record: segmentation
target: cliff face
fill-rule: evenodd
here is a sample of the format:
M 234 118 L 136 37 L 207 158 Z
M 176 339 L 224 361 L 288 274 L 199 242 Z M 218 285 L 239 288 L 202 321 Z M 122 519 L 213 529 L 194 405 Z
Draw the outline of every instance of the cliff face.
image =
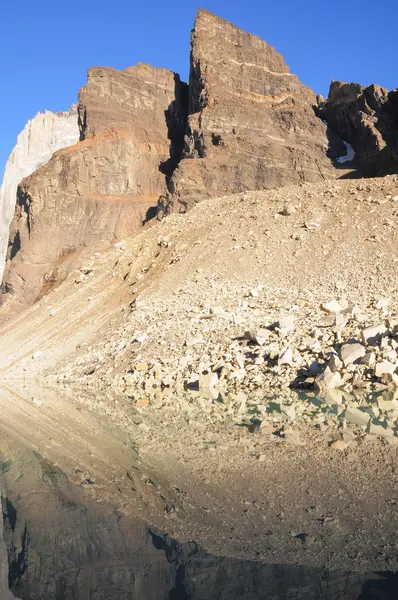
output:
M 291 74 L 281 55 L 265 42 L 204 10 L 199 10 L 191 38 L 191 62 L 188 121 L 183 159 L 173 176 L 170 187 L 173 197 L 175 210 L 184 211 L 203 198 L 223 195 L 248 189 L 253 190 L 306 181 L 316 181 L 337 176 L 337 172 L 327 155 L 329 144 L 325 125 L 315 116 L 313 106 L 317 104 L 315 94 L 299 82 L 296 76 Z M 335 150 L 335 157 L 342 153 L 341 147 Z
M 72 268 L 78 250 L 94 242 L 108 243 L 137 232 L 156 205 L 157 199 L 166 189 L 166 177 L 170 170 L 183 136 L 184 85 L 180 83 L 178 76 L 169 71 L 139 64 L 122 72 L 109 68 L 94 68 L 89 71 L 88 81 L 79 94 L 79 107 L 80 141 L 73 146 L 57 152 L 48 163 L 20 183 L 18 190 L 18 201 L 10 232 L 10 241 L 3 287 L 7 301 L 17 299 L 21 306 L 32 303 L 48 289 L 63 279 Z
M 204 10 L 199 10 L 191 39 L 191 65 L 189 87 L 182 83 L 176 73 L 142 64 L 120 71 L 110 68 L 94 68 L 89 71 L 87 84 L 80 90 L 78 110 L 79 141 L 74 145 L 56 152 L 48 162 L 20 182 L 16 210 L 10 229 L 7 265 L 3 279 L 3 304 L 20 308 L 33 303 L 52 286 L 63 280 L 76 265 L 80 250 L 94 243 L 102 247 L 120 238 L 135 234 L 157 208 L 159 218 L 171 210 L 184 212 L 202 199 L 290 184 L 337 178 L 348 172 L 333 160 L 346 153 L 342 138 L 358 150 L 359 166 L 365 168 L 364 172 L 380 174 L 394 170 L 398 155 L 397 92 L 388 93 L 381 88 L 334 84 L 329 100 L 321 108 L 314 93 L 291 74 L 281 55 L 265 42 Z M 7 237 L 8 217 L 3 219 L 3 242 Z
M 398 172 L 398 89 L 389 93 L 386 89 L 376 85 L 365 87 L 355 83 L 345 83 L 334 80 L 331 84 L 328 99 L 320 108 L 320 116 L 327 121 L 331 129 L 343 139 L 351 144 L 356 153 L 355 162 L 366 176 L 376 176 L 394 173 Z
M 19 182 L 49 160 L 54 152 L 59 149 L 76 143 L 79 138 L 79 132 L 77 118 L 77 106 L 73 106 L 66 112 L 53 113 L 48 111 L 39 113 L 31 120 L 27 124 L 22 132 L 18 135 L 17 143 L 8 159 L 0 192 L 0 280 L 1 280 L 5 261 L 10 225 L 14 212 L 17 194 L 17 189 Z

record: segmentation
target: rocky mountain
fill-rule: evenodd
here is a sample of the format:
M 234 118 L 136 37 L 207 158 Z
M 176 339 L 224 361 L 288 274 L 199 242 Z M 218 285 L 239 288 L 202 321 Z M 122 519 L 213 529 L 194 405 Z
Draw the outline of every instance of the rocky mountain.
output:
M 175 210 L 184 211 L 203 198 L 219 196 L 246 190 L 256 190 L 305 181 L 316 181 L 333 178 L 339 175 L 329 157 L 345 154 L 338 140 L 328 138 L 326 125 L 315 115 L 316 96 L 309 88 L 301 84 L 296 76 L 291 74 L 281 55 L 265 42 L 204 10 L 199 10 L 191 38 L 191 62 L 189 88 L 189 114 L 187 123 L 185 147 L 181 163 L 172 178 L 170 186 Z
M 377 85 L 372 85 L 365 87 L 355 83 L 346 83 L 334 80 L 331 84 L 328 99 L 320 108 L 320 115 L 335 133 L 352 146 L 356 154 L 355 158 L 356 164 L 361 170 L 362 174 L 372 177 L 394 173 L 398 173 L 398 90 L 388 92 L 388 90 Z
M 18 189 L 18 201 L 10 232 L 10 241 L 3 289 L 7 294 L 8 300 L 18 299 L 21 305 L 31 304 L 51 287 L 63 279 L 73 266 L 79 249 L 96 242 L 100 247 L 137 232 L 150 216 L 159 196 L 166 191 L 166 177 L 171 169 L 183 137 L 183 108 L 185 87 L 174 73 L 141 64 L 123 71 L 107 68 L 94 68 L 89 71 L 87 83 L 80 92 L 78 109 L 79 115 L 80 141 L 73 146 L 55 153 L 50 161 L 21 182 Z
M 76 143 L 79 138 L 79 132 L 77 120 L 77 107 L 73 106 L 66 112 L 59 112 L 55 114 L 49 111 L 39 113 L 31 120 L 27 124 L 22 132 L 18 135 L 17 143 L 8 159 L 0 192 L 0 279 L 1 281 L 5 260 L 9 234 L 9 229 L 15 208 L 17 192 L 17 187 L 21 179 L 31 174 L 39 167 L 48 161 L 56 150 Z
M 2 287 L 3 312 L 13 306 L 17 310 L 31 304 L 66 277 L 80 262 L 81 252 L 88 247 L 95 252 L 122 238 L 135 234 L 157 212 L 159 218 L 172 211 L 184 212 L 201 200 L 249 190 L 260 190 L 291 184 L 335 179 L 352 173 L 354 166 L 366 175 L 396 171 L 398 151 L 397 91 L 390 93 L 376 86 L 365 88 L 351 84 L 333 83 L 329 99 L 320 105 L 314 93 L 291 74 L 281 55 L 265 42 L 204 10 L 199 10 L 191 38 L 191 61 L 189 85 L 183 84 L 177 74 L 140 63 L 123 71 L 97 67 L 89 70 L 87 83 L 80 92 L 78 109 L 79 141 L 71 147 L 57 151 L 48 162 L 20 182 L 16 210 L 10 229 L 7 266 Z M 355 163 L 339 164 L 348 142 L 357 152 Z M 5 241 L 9 216 L 2 218 Z M 12 179 L 15 186 L 22 173 Z

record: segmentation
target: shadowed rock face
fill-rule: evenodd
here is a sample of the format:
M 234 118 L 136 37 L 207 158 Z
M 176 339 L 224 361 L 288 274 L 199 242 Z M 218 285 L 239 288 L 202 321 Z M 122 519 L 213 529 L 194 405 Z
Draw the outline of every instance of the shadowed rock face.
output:
M 345 83 L 334 80 L 331 84 L 328 99 L 320 108 L 320 116 L 327 121 L 331 129 L 340 137 L 350 143 L 356 152 L 355 161 L 365 175 L 370 176 L 379 176 L 398 172 L 398 89 L 389 93 L 386 89 L 376 85 L 365 87 L 355 83 Z
M 16 597 L 10 592 L 9 587 L 8 573 L 9 573 L 7 550 L 4 540 L 3 529 L 3 518 L 0 519 L 0 598 L 3 600 L 12 600 Z
M 18 299 L 18 307 L 31 304 L 53 285 L 62 280 L 73 267 L 78 250 L 93 243 L 105 244 L 136 233 L 149 216 L 159 197 L 166 189 L 166 176 L 173 170 L 183 138 L 185 88 L 176 75 L 169 71 L 140 64 L 122 71 L 108 68 L 94 68 L 89 71 L 87 84 L 80 91 L 78 108 L 81 141 L 72 147 L 57 152 L 48 163 L 20 183 L 16 211 L 11 227 L 9 248 L 3 288 L 7 300 Z
M 253 190 L 307 181 L 316 181 L 336 177 L 338 173 L 327 155 L 329 145 L 325 125 L 314 115 L 315 93 L 300 83 L 295 75 L 291 74 L 281 55 L 265 42 L 204 10 L 199 10 L 191 40 L 191 65 L 189 95 L 189 113 L 183 158 L 171 181 L 170 190 L 173 195 L 175 211 L 184 211 L 203 198 L 214 197 L 249 189 Z M 335 149 L 334 156 L 339 156 L 340 147 Z

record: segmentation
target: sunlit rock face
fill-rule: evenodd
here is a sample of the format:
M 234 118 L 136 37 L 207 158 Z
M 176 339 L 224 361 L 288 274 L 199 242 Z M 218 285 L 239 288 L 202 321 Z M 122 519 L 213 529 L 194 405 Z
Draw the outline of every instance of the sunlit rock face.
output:
M 339 174 L 328 156 L 339 157 L 338 140 L 331 141 L 325 125 L 313 112 L 318 100 L 313 91 L 301 83 L 295 75 L 291 74 L 281 54 L 263 40 L 204 10 L 199 10 L 191 37 L 191 57 L 189 95 L 189 110 L 183 159 L 174 173 L 170 185 L 175 211 L 184 212 L 202 199 L 251 190 L 265 189 L 305 181 L 319 181 L 336 178 Z
M 185 86 L 173 72 L 139 63 L 122 71 L 110 68 L 95 67 L 89 70 L 87 84 L 80 90 L 78 107 L 79 141 L 72 146 L 58 150 L 47 163 L 18 183 L 17 203 L 10 229 L 7 259 L 3 280 L 1 302 L 8 312 L 12 304 L 16 311 L 32 304 L 65 279 L 68 273 L 76 267 L 80 250 L 96 244 L 101 247 L 137 233 L 154 212 L 159 196 L 166 192 L 166 182 L 176 163 L 183 140 Z
M 77 107 L 73 104 L 67 112 L 59 112 L 55 114 L 49 111 L 39 113 L 31 120 L 27 124 L 18 137 L 17 142 L 7 162 L 0 194 L 0 280 L 3 273 L 10 225 L 14 212 L 16 200 L 17 187 L 21 180 L 32 173 L 39 167 L 47 162 L 56 150 L 75 144 L 79 138 L 79 131 L 77 117 Z

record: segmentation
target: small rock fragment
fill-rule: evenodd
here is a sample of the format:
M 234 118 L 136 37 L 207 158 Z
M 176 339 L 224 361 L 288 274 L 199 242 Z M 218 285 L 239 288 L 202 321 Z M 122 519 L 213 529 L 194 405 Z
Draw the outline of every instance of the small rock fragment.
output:
M 391 301 L 391 298 L 381 298 L 376 302 L 375 307 L 378 310 L 386 310 Z
M 268 329 L 262 328 L 258 328 L 260 329 L 246 331 L 244 335 L 244 338 L 254 342 L 261 346 L 265 344 L 269 338 L 271 334 L 271 333 Z
M 333 299 L 328 302 L 321 305 L 322 310 L 323 310 L 328 313 L 334 314 L 339 313 L 343 310 L 343 306 L 338 302 L 334 299 Z
M 329 368 L 333 373 L 342 369 L 343 365 L 343 363 L 340 359 L 336 354 L 332 354 L 332 355 L 328 363 Z
M 148 336 L 145 332 L 136 332 L 134 335 L 133 340 L 138 342 L 141 343 L 147 340 Z
M 295 330 L 295 319 L 294 315 L 287 315 L 280 317 L 277 324 L 280 331 L 280 332 L 284 334 L 292 332 Z
M 281 365 L 285 365 L 292 366 L 294 365 L 293 354 L 292 350 L 289 346 L 283 350 L 279 356 L 278 360 L 278 364 Z
M 330 446 L 331 449 L 340 451 L 344 451 L 348 448 L 348 444 L 345 441 L 341 440 L 335 440 Z
M 215 306 L 215 307 L 210 308 L 210 314 L 215 315 L 223 315 L 225 312 L 223 308 L 224 307 L 219 306 Z
M 364 344 L 375 346 L 387 332 L 387 330 L 384 324 L 373 325 L 362 330 L 362 340 Z
M 214 371 L 209 373 L 200 375 L 199 378 L 199 388 L 200 390 L 204 390 L 214 388 L 214 386 L 218 384 L 219 380 L 217 375 Z
M 290 216 L 296 212 L 296 207 L 291 203 L 286 203 L 284 206 L 284 207 L 281 214 L 284 216 Z
M 314 384 L 314 387 L 317 392 L 322 392 L 336 388 L 341 384 L 341 376 L 339 371 L 333 371 L 327 366 L 323 373 L 316 377 Z
M 372 423 L 370 426 L 370 431 L 369 429 L 370 434 L 377 435 L 383 437 L 393 437 L 394 435 L 394 431 L 390 428 L 384 427 L 381 425 L 377 425 Z
M 366 350 L 364 346 L 359 343 L 354 342 L 350 343 L 343 344 L 341 348 L 340 355 L 345 367 L 356 362 L 357 361 L 366 354 Z
M 282 414 L 286 416 L 289 420 L 294 421 L 296 418 L 296 409 L 294 405 L 290 405 L 281 405 L 281 410 Z
M 389 387 L 397 388 L 398 386 L 398 374 L 394 373 L 384 373 L 381 377 L 381 382 Z
M 377 401 L 378 406 L 380 410 L 386 410 L 384 411 L 394 410 L 398 409 L 398 402 L 395 400 L 387 400 L 383 398 L 378 398 Z
M 146 406 L 149 404 L 149 400 L 146 398 L 140 398 L 136 400 L 135 404 L 137 407 L 141 407 Z
M 375 375 L 376 377 L 380 377 L 385 374 L 393 374 L 396 369 L 396 365 L 386 360 L 384 360 L 375 364 Z

